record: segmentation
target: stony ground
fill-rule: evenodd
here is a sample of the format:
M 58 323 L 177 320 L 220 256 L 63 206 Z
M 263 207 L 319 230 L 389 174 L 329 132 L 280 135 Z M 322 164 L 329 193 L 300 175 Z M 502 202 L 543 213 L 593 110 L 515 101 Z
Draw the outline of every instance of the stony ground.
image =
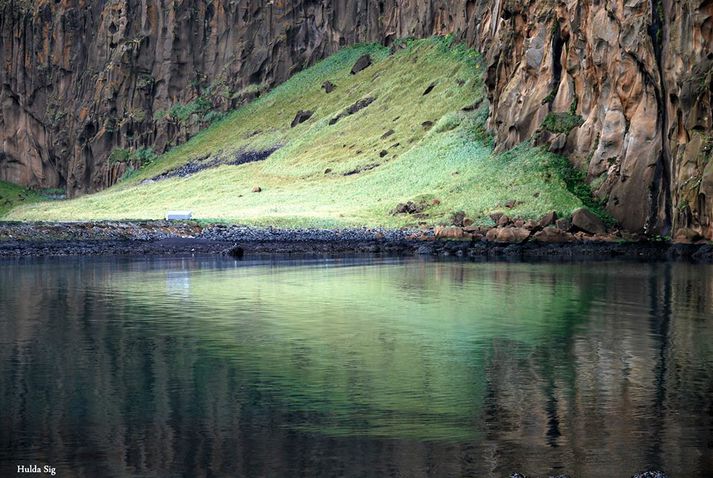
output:
M 285 229 L 217 224 L 204 225 L 194 222 L 151 221 L 147 222 L 49 223 L 0 223 L 0 257 L 102 255 L 157 255 L 222 254 L 239 258 L 250 254 L 367 254 L 447 256 L 517 260 L 604 260 L 616 258 L 643 260 L 662 260 L 675 259 L 713 262 L 713 245 L 706 243 L 678 243 L 644 240 L 634 237 L 623 238 L 617 231 L 598 234 L 577 230 L 566 221 L 548 225 L 532 224 L 506 224 L 487 229 L 471 226 L 456 226 L 416 229 L 355 228 L 349 229 Z

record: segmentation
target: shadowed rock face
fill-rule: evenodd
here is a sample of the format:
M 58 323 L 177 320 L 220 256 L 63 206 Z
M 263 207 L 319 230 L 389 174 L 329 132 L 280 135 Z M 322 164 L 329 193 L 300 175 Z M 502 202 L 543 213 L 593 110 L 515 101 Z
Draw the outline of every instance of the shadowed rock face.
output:
M 629 230 L 668 234 L 673 229 L 690 225 L 712 238 L 713 169 L 704 170 L 711 156 L 711 79 L 713 51 L 713 4 L 710 0 L 693 2 L 636 0 L 623 2 L 565 1 L 554 7 L 541 0 L 526 2 L 507 2 L 499 7 L 500 20 L 493 25 L 494 33 L 485 51 L 488 59 L 487 79 L 492 105 L 491 125 L 496 131 L 498 149 L 507 149 L 534 135 L 536 142 L 549 144 L 552 150 L 566 154 L 581 167 L 587 169 L 598 196 L 606 201 L 608 210 Z M 581 124 L 565 131 L 548 127 L 546 119 L 552 112 L 571 117 Z
M 128 0 L 106 2 L 71 0 L 26 2 L 0 1 L 0 179 L 42 187 L 65 186 L 71 195 L 99 190 L 117 181 L 126 166 L 107 161 L 112 149 L 151 147 L 159 151 L 185 140 L 208 122 L 206 111 L 232 109 L 345 45 L 366 41 L 390 42 L 399 37 L 452 33 L 484 54 L 491 111 L 490 124 L 499 151 L 530 138 L 570 157 L 585 170 L 610 212 L 629 230 L 668 234 L 687 226 L 713 239 L 713 0 L 631 0 L 627 2 L 508 0 L 261 1 L 223 2 Z M 194 103 L 200 98 L 200 106 L 176 116 L 164 114 L 174 105 Z

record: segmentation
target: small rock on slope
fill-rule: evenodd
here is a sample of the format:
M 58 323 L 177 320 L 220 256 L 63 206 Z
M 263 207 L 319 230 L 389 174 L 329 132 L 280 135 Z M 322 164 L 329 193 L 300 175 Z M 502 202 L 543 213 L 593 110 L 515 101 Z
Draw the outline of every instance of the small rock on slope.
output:
M 351 70 L 352 75 L 356 74 L 362 71 L 372 65 L 372 61 L 371 57 L 367 54 L 360 57 L 353 66 Z

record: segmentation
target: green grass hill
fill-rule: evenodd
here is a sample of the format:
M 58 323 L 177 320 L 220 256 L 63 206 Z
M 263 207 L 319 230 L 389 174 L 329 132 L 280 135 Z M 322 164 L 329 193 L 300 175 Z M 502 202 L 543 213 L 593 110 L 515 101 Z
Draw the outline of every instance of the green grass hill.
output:
M 38 201 L 41 197 L 35 192 L 27 189 L 7 182 L 0 181 L 0 219 L 14 208 L 25 203 L 29 204 Z
M 195 219 L 288 227 L 393 226 L 446 223 L 456 210 L 486 224 L 490 213 L 504 210 L 512 217 L 535 218 L 552 209 L 565 214 L 582 205 L 582 189 L 566 160 L 526 143 L 505 154 L 495 154 L 484 124 L 489 112 L 478 54 L 443 37 L 430 39 L 405 42 L 393 51 L 378 45 L 361 45 L 342 50 L 211 125 L 186 143 L 160 156 L 120 150 L 113 157 L 119 161 L 140 156 L 147 158 L 144 165 L 114 186 L 102 192 L 71 200 L 35 202 L 0 211 L 9 220 L 106 220 L 163 218 L 167 210 L 184 209 L 193 211 Z M 393 214 L 396 205 L 410 200 L 419 206 L 416 214 Z M 350 73 L 358 58 L 368 54 L 374 64 L 355 74 Z M 298 111 L 312 112 L 307 121 L 291 126 Z M 333 92 L 325 92 L 325 81 L 335 86 Z M 264 160 L 264 152 L 278 148 Z M 261 160 L 235 165 L 248 159 Z

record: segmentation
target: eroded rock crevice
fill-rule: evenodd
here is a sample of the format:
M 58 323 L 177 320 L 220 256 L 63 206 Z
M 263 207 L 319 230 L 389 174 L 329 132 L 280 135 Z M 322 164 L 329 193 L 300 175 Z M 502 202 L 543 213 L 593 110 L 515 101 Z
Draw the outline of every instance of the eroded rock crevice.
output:
M 659 126 L 662 131 L 661 137 L 662 145 L 660 158 L 657 164 L 653 183 L 651 189 L 650 216 L 644 228 L 645 232 L 652 232 L 664 235 L 671 235 L 672 222 L 671 201 L 671 186 L 672 165 L 668 137 L 665 133 L 664 129 L 668 123 L 668 110 L 664 102 L 667 95 L 665 82 L 660 80 L 664 78 L 663 63 L 663 56 L 664 36 L 667 35 L 663 0 L 649 0 L 649 7 L 651 14 L 650 37 L 653 45 L 659 80 L 656 90 L 656 94 L 659 116 Z

